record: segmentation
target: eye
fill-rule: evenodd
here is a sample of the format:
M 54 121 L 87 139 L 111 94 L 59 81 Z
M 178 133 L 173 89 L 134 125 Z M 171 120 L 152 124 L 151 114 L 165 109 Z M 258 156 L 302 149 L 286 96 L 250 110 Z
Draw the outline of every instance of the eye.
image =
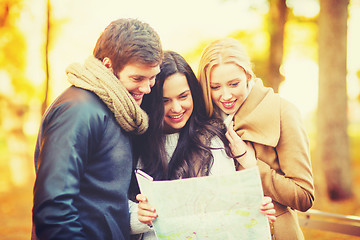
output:
M 218 90 L 219 88 L 219 86 L 211 86 L 209 87 L 213 90 Z
M 184 94 L 179 97 L 181 99 L 186 99 L 187 98 L 189 94 Z
M 143 79 L 144 78 L 140 76 L 136 76 L 131 78 L 135 81 L 142 81 Z
M 239 82 L 233 82 L 235 83 L 231 83 L 230 86 L 233 87 L 237 87 L 239 84 Z

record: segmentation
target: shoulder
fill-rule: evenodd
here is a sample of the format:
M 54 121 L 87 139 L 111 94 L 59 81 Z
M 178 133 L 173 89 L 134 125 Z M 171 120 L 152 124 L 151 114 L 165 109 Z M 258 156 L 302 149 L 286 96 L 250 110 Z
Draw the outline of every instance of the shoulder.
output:
M 59 126 L 67 126 L 67 129 L 80 128 L 84 128 L 97 126 L 102 125 L 107 123 L 109 119 L 113 117 L 112 113 L 100 99 L 97 95 L 91 92 L 77 87 L 71 86 L 64 91 L 50 106 L 47 111 L 44 115 L 43 120 L 43 127 L 55 126 L 59 129 Z
M 219 146 L 220 144 L 223 148 L 224 144 L 221 142 L 223 142 L 222 137 L 225 137 L 226 128 L 225 125 L 221 119 L 216 118 L 212 118 L 205 121 L 200 124 L 199 123 L 196 129 L 196 134 L 199 141 L 203 144 L 208 145 L 206 146 L 215 145 Z
M 53 103 L 48 109 L 46 115 L 51 114 L 57 114 L 69 112 L 73 115 L 81 115 L 85 114 L 85 116 L 98 113 L 98 114 L 102 113 L 103 114 L 107 113 L 110 111 L 97 95 L 90 91 L 75 87 L 71 86 L 64 91 Z
M 289 100 L 282 98 L 280 98 L 280 108 L 281 120 L 287 119 L 285 120 L 290 121 L 301 121 L 302 119 L 301 113 L 300 112 L 296 105 L 289 101 Z
M 205 121 L 197 131 L 199 135 L 201 140 L 207 140 L 211 139 L 215 136 L 219 137 L 220 134 L 224 134 L 226 130 L 226 128 L 222 120 L 218 118 L 211 118 L 213 119 L 209 119 L 206 123 Z
M 215 149 L 222 149 L 226 146 L 224 146 L 224 142 L 218 137 L 220 136 L 213 136 L 211 139 L 211 147 Z
M 208 123 L 213 126 L 222 130 L 225 130 L 226 129 L 225 124 L 224 124 L 222 119 L 218 118 L 213 118 L 209 120 Z
M 81 111 L 81 109 L 92 112 L 95 111 L 106 111 L 107 109 L 106 105 L 105 105 L 99 97 L 94 93 L 90 91 L 73 86 L 71 86 L 62 93 L 55 102 L 54 105 L 56 106 L 60 106 L 62 105 L 74 108 Z
M 281 134 L 281 138 L 287 137 L 291 136 L 292 137 L 296 136 L 293 141 L 298 141 L 296 140 L 302 139 L 298 136 L 302 135 L 304 139 L 308 139 L 304 123 L 304 119 L 299 110 L 294 104 L 287 100 L 283 99 L 281 99 L 281 113 L 280 118 Z

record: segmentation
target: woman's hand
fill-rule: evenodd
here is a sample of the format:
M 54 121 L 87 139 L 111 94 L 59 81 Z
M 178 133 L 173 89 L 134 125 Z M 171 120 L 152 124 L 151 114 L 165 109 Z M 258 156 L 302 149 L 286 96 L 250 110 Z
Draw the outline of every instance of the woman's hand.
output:
M 225 134 L 229 142 L 229 146 L 234 156 L 240 156 L 236 158 L 235 158 L 239 163 L 240 164 L 245 168 L 255 167 L 256 166 L 256 162 L 255 151 L 251 143 L 243 141 L 239 135 L 235 132 L 233 128 L 233 123 L 229 125 L 228 130 Z
M 262 204 L 260 208 L 261 213 L 263 213 L 268 218 L 269 222 L 274 222 L 276 221 L 276 217 L 275 216 L 276 210 L 274 208 L 274 204 L 272 203 L 272 199 L 270 197 L 264 196 L 264 199 Z
M 152 225 L 152 222 L 157 216 L 155 208 L 148 204 L 146 196 L 142 194 L 138 194 L 136 197 L 136 198 L 139 202 L 138 207 L 138 220 L 143 223 L 148 225 Z

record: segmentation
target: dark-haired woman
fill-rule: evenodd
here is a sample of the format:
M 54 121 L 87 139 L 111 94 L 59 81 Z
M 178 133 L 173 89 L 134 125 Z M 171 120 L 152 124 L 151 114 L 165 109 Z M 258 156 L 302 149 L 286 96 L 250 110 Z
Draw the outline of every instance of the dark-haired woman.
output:
M 149 130 L 143 135 L 138 137 L 134 143 L 135 154 L 139 160 L 138 166 L 156 180 L 168 180 L 222 174 L 229 174 L 235 172 L 236 168 L 228 140 L 225 136 L 226 129 L 220 119 L 211 119 L 207 117 L 201 87 L 190 66 L 181 55 L 171 51 L 166 51 L 160 68 L 160 72 L 157 76 L 155 85 L 144 103 L 143 108 L 149 114 Z M 143 239 L 156 239 L 154 232 L 148 226 L 157 216 L 154 208 L 148 204 L 145 195 L 137 194 L 138 206 L 138 215 L 136 214 L 137 208 L 135 204 L 130 207 L 132 214 L 131 229 L 133 233 L 146 232 Z M 261 208 L 271 221 L 275 220 L 273 205 L 270 198 L 266 197 Z M 250 148 L 248 155 L 253 155 L 253 160 L 248 161 L 247 167 L 256 167 L 255 154 Z

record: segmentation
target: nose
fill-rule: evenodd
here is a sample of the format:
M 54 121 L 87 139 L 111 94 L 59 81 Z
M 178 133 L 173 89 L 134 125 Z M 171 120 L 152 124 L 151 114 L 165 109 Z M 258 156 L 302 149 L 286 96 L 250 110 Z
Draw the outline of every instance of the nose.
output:
M 225 87 L 224 89 L 223 87 L 222 95 L 223 96 L 221 96 L 223 100 L 229 100 L 233 97 L 232 96 L 230 89 L 229 89 Z
M 177 101 L 173 101 L 171 106 L 171 110 L 172 112 L 177 113 L 181 112 L 182 108 L 181 104 Z
M 143 81 L 143 82 L 139 88 L 139 91 L 145 94 L 149 94 L 151 91 L 151 87 L 154 86 L 154 82 L 153 84 L 152 80 L 145 80 L 147 81 Z

